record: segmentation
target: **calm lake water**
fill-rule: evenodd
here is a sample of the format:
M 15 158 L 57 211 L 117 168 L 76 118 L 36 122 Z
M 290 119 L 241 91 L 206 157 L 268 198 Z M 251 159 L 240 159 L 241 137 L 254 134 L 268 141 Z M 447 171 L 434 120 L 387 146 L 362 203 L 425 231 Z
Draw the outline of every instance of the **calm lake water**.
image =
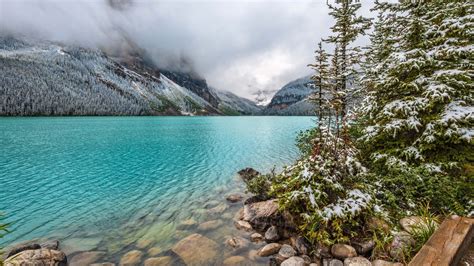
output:
M 311 117 L 57 117 L 53 118 L 0 118 L 0 210 L 8 214 L 8 220 L 13 222 L 13 232 L 0 240 L 0 245 L 8 245 L 16 242 L 40 238 L 55 238 L 61 240 L 61 248 L 67 253 L 73 255 L 78 252 L 88 250 L 106 251 L 103 261 L 118 262 L 123 254 L 131 249 L 144 251 L 144 260 L 152 247 L 162 255 L 169 254 L 168 248 L 187 235 L 198 232 L 214 240 L 221 246 L 229 235 L 246 234 L 235 229 L 232 222 L 234 213 L 240 208 L 242 203 L 230 204 L 225 201 L 225 196 L 232 192 L 244 192 L 244 187 L 235 172 L 249 166 L 263 172 L 268 171 L 274 166 L 280 167 L 295 160 L 299 154 L 294 140 L 299 131 L 309 128 L 313 122 Z M 217 229 L 205 231 L 196 228 L 201 222 L 218 219 L 224 222 Z M 182 222 L 191 219 L 197 222 L 196 226 L 184 227 Z M 222 248 L 222 258 L 236 252 Z M 208 210 L 217 207 L 218 213 Z

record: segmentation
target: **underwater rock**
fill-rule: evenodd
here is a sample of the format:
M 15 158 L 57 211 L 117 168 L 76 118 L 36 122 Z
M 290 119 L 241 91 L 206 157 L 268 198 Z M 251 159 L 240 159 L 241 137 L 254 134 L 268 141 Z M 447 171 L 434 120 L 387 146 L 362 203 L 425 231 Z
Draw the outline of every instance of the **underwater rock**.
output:
M 238 173 L 240 176 L 244 181 L 248 181 L 261 174 L 259 172 L 252 168 L 247 168 L 240 170 Z
M 73 256 L 69 263 L 70 266 L 76 266 L 89 265 L 93 263 L 98 261 L 99 259 L 105 255 L 105 252 L 91 251 L 87 252 L 83 252 Z
M 40 244 L 41 248 L 56 250 L 59 250 L 59 240 L 49 240 L 47 241 L 46 241 Z
M 164 256 L 162 257 L 155 257 L 149 258 L 144 261 L 144 266 L 161 266 L 172 265 L 172 257 L 168 256 Z
M 219 227 L 223 224 L 223 221 L 219 219 L 220 220 L 213 220 L 202 223 L 198 226 L 198 230 L 203 231 L 213 230 L 218 228 Z
M 173 246 L 172 251 L 176 254 L 188 265 L 208 265 L 213 263 L 218 253 L 218 247 L 217 243 L 212 240 L 205 237 L 199 234 L 193 234 L 183 239 Z
M 226 245 L 227 245 L 233 248 L 238 249 L 247 247 L 249 244 L 249 240 L 246 239 L 238 236 L 232 236 L 225 241 Z
M 232 203 L 235 203 L 240 201 L 244 198 L 243 197 L 241 194 L 233 193 L 235 194 L 231 194 L 226 197 L 226 200 Z
M 223 265 L 244 265 L 246 259 L 244 257 L 240 256 L 233 256 L 228 258 L 223 261 Z
M 123 255 L 120 261 L 120 265 L 123 266 L 130 266 L 139 265 L 141 261 L 144 253 L 138 250 L 132 250 Z

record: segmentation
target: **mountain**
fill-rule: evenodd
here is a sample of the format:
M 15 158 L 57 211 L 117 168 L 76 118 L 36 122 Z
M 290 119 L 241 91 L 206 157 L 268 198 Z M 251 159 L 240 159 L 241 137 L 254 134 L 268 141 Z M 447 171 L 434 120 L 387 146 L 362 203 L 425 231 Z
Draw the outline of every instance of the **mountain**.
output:
M 254 102 L 236 95 L 231 92 L 225 91 L 220 91 L 212 89 L 218 100 L 219 104 L 218 103 L 218 108 L 223 114 L 230 115 L 257 115 L 261 113 L 263 107 L 259 106 Z
M 263 114 L 268 115 L 314 115 L 314 105 L 310 102 L 309 97 L 314 91 L 311 87 L 312 82 L 309 76 L 297 79 L 287 84 L 280 89 L 273 97 L 270 102 L 263 111 Z
M 167 71 L 160 71 L 144 58 L 137 57 L 115 58 L 99 50 L 82 48 L 54 43 L 15 39 L 11 37 L 0 37 L 0 115 L 219 115 L 224 113 L 219 106 L 227 106 L 226 113 L 243 114 L 250 114 L 247 109 L 251 107 L 252 103 L 243 99 L 228 100 L 228 93 L 222 93 L 223 100 L 219 101 L 214 90 L 209 89 L 205 80 L 184 73 Z

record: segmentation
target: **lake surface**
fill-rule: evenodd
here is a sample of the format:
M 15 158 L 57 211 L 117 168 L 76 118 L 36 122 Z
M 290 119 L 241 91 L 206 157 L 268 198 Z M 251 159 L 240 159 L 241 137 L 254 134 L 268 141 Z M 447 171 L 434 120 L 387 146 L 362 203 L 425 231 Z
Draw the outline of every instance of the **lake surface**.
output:
M 8 214 L 8 221 L 14 222 L 12 233 L 0 240 L 0 245 L 8 245 L 16 242 L 40 238 L 53 238 L 61 240 L 61 247 L 68 255 L 87 250 L 99 250 L 107 252 L 102 260 L 117 262 L 124 253 L 130 250 L 141 250 L 146 254 L 152 248 L 162 250 L 161 255 L 167 255 L 170 247 L 185 236 L 198 231 L 197 226 L 203 222 L 217 219 L 224 222 L 218 229 L 200 232 L 221 245 L 229 235 L 245 233 L 236 230 L 232 223 L 233 214 L 240 208 L 242 203 L 230 204 L 225 201 L 225 196 L 232 192 L 244 192 L 244 186 L 235 173 L 244 167 L 252 167 L 263 172 L 269 171 L 274 165 L 278 168 L 295 160 L 299 154 L 294 140 L 299 131 L 309 128 L 313 124 L 312 117 L 56 117 L 52 118 L 0 118 L 0 210 Z M 186 227 L 181 224 L 190 218 L 197 223 L 196 227 Z M 224 249 L 220 254 L 226 256 L 236 252 Z M 216 207 L 223 212 L 208 212 Z

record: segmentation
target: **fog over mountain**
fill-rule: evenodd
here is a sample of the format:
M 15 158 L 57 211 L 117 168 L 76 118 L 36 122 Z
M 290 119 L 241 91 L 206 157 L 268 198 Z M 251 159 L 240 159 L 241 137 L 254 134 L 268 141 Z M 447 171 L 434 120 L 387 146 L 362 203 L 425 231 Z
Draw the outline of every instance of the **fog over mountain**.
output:
M 111 0 L 0 0 L 0 35 L 11 35 L 35 38 L 100 49 L 110 52 L 121 51 L 131 42 L 145 51 L 150 60 L 160 68 L 165 69 L 194 72 L 205 78 L 210 85 L 221 90 L 227 90 L 241 96 L 253 99 L 262 93 L 270 98 L 276 91 L 289 81 L 311 73 L 306 65 L 312 61 L 315 43 L 322 37 L 327 36 L 331 20 L 327 15 L 326 1 L 314 0 L 280 1 L 249 0 L 239 1 L 219 1 L 215 0 L 201 1 L 184 0 L 179 1 Z M 362 0 L 363 10 L 367 15 L 371 0 Z

